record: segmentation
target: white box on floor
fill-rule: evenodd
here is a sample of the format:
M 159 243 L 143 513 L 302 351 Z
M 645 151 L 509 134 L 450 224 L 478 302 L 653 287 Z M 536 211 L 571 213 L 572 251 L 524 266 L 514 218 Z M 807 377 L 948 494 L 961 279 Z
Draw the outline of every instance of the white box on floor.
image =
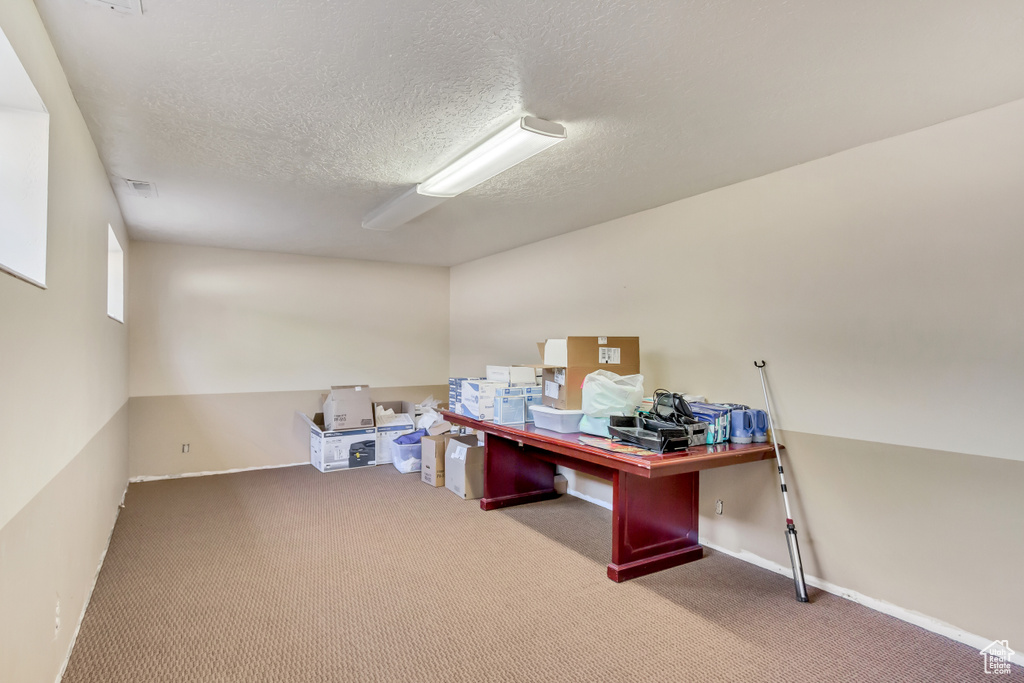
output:
M 376 436 L 374 428 L 330 431 L 324 429 L 322 413 L 317 413 L 312 419 L 301 413 L 298 413 L 310 427 L 310 463 L 322 472 L 350 469 L 374 465 L 376 461 Z
M 392 462 L 391 442 L 398 437 L 415 431 L 414 421 L 410 414 L 398 413 L 392 421 L 383 426 L 378 426 L 376 432 L 376 464 L 380 465 Z

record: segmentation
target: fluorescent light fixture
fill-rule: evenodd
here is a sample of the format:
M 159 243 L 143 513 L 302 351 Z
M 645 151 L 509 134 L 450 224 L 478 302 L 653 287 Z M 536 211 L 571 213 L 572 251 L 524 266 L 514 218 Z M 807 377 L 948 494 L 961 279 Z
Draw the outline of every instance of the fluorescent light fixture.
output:
M 565 139 L 566 135 L 565 128 L 559 124 L 527 116 L 521 118 L 489 138 L 419 185 L 420 193 L 437 197 L 453 197 L 485 181 Z
M 562 125 L 525 115 L 478 145 L 430 178 L 376 209 L 365 217 L 362 224 L 364 228 L 379 230 L 391 230 L 435 207 L 446 199 L 453 197 L 481 183 L 565 139 L 566 131 Z
M 419 192 L 419 186 L 414 186 L 401 195 L 378 207 L 365 216 L 362 222 L 362 226 L 367 229 L 385 231 L 394 229 L 444 202 L 447 197 L 436 197 L 424 195 Z

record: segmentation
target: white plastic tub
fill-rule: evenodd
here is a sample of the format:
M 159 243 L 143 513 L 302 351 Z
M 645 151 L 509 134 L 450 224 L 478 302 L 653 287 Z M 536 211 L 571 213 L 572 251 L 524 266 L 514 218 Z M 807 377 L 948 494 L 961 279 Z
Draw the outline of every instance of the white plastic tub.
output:
M 572 433 L 579 432 L 579 424 L 584 414 L 583 410 L 561 410 L 541 405 L 533 405 L 529 407 L 533 417 L 536 427 L 562 433 Z
M 421 472 L 421 461 L 422 447 L 421 443 L 409 444 L 398 444 L 393 441 L 390 444 L 393 465 L 402 473 Z

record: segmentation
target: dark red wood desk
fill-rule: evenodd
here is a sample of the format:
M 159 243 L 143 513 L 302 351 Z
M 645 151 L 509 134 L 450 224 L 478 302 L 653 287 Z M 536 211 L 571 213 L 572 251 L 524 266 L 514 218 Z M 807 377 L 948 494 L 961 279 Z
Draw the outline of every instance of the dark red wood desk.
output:
M 479 501 L 482 509 L 489 510 L 554 498 L 558 496 L 554 489 L 555 465 L 561 465 L 611 482 L 613 487 L 612 563 L 607 566 L 608 578 L 619 582 L 700 559 L 704 550 L 698 542 L 699 470 L 774 458 L 774 450 L 771 444 L 699 446 L 665 455 L 635 456 L 607 451 L 580 443 L 577 434 L 565 434 L 536 428 L 533 424 L 510 426 L 481 421 L 447 411 L 441 412 L 448 421 L 485 433 L 484 497 Z

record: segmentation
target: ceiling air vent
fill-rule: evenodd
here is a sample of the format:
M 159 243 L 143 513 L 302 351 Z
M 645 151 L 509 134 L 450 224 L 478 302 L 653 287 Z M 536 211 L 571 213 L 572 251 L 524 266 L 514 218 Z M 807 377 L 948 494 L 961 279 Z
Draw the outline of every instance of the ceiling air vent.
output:
M 135 195 L 144 198 L 149 198 L 156 197 L 158 193 L 155 184 L 145 181 L 127 179 L 123 179 L 130 192 Z
M 143 13 L 142 0 L 85 0 L 87 4 L 103 7 L 123 14 L 129 14 L 140 15 Z

